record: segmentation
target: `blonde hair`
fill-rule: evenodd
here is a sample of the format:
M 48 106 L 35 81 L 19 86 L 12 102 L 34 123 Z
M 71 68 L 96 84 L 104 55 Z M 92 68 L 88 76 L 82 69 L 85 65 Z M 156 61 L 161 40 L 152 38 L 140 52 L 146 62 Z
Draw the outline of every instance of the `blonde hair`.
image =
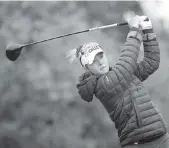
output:
M 81 45 L 71 50 L 66 53 L 67 56 L 65 57 L 70 61 L 68 62 L 72 64 L 75 60 L 80 59 L 80 58 L 82 54 L 81 50 L 82 50 L 83 45 Z

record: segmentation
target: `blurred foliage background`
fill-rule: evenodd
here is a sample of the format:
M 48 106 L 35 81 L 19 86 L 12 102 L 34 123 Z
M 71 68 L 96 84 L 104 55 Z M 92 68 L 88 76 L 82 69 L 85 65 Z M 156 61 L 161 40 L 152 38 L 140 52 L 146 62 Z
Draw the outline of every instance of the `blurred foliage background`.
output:
M 64 1 L 38 2 L 25 1 L 5 2 L 0 1 L 0 6 L 0 97 L 0 147 L 3 148 L 40 148 L 112 148 L 114 147 L 119 148 L 119 143 L 115 127 L 102 105 L 96 98 L 91 103 L 87 103 L 82 100 L 77 93 L 76 84 L 78 77 L 83 71 L 79 63 L 69 64 L 65 57 L 67 51 L 76 47 L 81 44 L 92 41 L 97 41 L 108 53 L 108 59 L 110 63 L 115 64 L 128 32 L 127 26 L 113 28 L 76 35 L 55 40 L 33 46 L 28 48 L 22 52 L 18 60 L 14 62 L 9 61 L 5 56 L 5 46 L 12 43 L 18 43 L 23 44 L 41 40 L 56 36 L 83 30 L 94 27 L 123 21 L 126 12 L 133 11 L 137 14 L 149 16 L 153 23 L 154 29 L 157 35 L 161 52 L 161 59 L 160 68 L 144 83 L 148 88 L 153 100 L 159 108 L 168 125 L 169 122 L 168 110 L 169 100 L 169 69 L 168 65 L 169 61 L 169 49 L 168 51 L 169 32 L 168 1 L 104 1 L 74 1 L 68 2 Z

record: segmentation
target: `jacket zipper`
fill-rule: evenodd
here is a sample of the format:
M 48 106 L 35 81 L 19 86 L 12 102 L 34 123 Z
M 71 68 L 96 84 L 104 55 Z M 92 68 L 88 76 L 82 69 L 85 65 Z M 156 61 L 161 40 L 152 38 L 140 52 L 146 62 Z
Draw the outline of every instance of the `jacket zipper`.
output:
M 133 102 L 133 105 L 135 110 L 137 121 L 136 119 L 138 127 L 141 127 L 142 126 L 140 114 L 139 110 L 137 109 L 136 100 L 134 98 L 132 102 Z
M 138 106 L 137 106 L 135 98 L 131 96 L 131 92 L 130 90 L 130 95 L 133 106 L 133 107 L 135 111 L 136 117 L 136 121 L 137 125 L 139 128 L 143 126 L 142 125 L 140 114 L 140 111 L 138 110 Z

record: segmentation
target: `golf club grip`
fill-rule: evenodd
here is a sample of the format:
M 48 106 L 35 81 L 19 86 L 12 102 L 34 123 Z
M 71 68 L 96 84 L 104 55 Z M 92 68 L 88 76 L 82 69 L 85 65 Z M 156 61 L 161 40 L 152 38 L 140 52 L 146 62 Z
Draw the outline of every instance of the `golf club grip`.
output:
M 118 23 L 117 26 L 129 25 L 128 24 L 127 22 L 121 22 L 123 23 Z

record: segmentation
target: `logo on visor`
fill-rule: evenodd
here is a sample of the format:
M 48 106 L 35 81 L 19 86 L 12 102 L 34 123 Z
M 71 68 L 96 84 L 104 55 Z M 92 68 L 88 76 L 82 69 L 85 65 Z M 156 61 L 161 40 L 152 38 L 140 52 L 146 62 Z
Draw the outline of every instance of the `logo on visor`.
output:
M 100 49 L 100 46 L 98 45 L 94 46 L 88 48 L 90 49 L 88 49 L 86 54 L 85 55 L 86 58 L 91 52 L 95 50 Z

